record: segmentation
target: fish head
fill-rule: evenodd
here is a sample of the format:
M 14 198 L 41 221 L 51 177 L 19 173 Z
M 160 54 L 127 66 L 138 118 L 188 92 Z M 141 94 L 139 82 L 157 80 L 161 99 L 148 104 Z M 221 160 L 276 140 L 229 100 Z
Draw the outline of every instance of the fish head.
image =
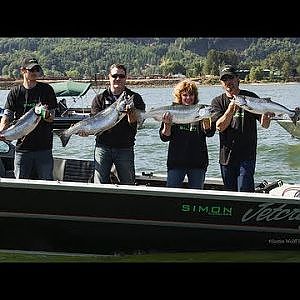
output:
M 120 112 L 123 111 L 125 111 L 127 100 L 125 96 L 125 94 L 121 94 L 121 96 L 117 99 L 116 104 L 116 110 Z
M 134 108 L 134 103 L 133 98 L 134 100 L 134 95 L 130 96 L 132 97 L 126 97 L 126 105 L 128 109 L 130 109 Z
M 117 104 L 116 108 L 120 113 L 125 112 L 133 108 L 134 107 L 133 96 L 134 98 L 133 94 L 131 97 L 126 96 L 122 97 L 122 98 Z
M 214 110 L 212 106 L 208 105 L 204 105 L 200 106 L 196 117 L 197 121 L 207 118 L 211 118 L 214 114 Z
M 233 99 L 230 100 L 232 101 L 237 105 L 241 107 L 243 106 L 247 106 L 247 101 L 245 97 L 241 95 L 236 96 L 236 94 Z

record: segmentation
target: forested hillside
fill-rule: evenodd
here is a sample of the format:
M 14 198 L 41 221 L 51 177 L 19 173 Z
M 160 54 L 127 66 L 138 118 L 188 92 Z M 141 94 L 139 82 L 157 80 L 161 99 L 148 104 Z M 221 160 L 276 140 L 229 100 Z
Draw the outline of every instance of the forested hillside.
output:
M 23 56 L 33 55 L 38 59 L 43 67 L 45 76 L 58 77 L 64 76 L 75 79 L 92 78 L 97 74 L 101 76 L 106 74 L 109 66 L 113 63 L 123 63 L 127 66 L 130 76 L 139 77 L 158 75 L 164 76 L 172 74 L 183 74 L 189 77 L 195 77 L 205 75 L 217 75 L 222 64 L 235 64 L 237 68 L 250 70 L 250 74 L 253 78 L 262 76 L 264 69 L 270 69 L 272 74 L 280 74 L 284 77 L 300 73 L 300 63 L 299 38 L 186 38 L 115 38 L 38 38 L 0 38 L 0 75 L 5 78 L 18 78 L 20 62 Z

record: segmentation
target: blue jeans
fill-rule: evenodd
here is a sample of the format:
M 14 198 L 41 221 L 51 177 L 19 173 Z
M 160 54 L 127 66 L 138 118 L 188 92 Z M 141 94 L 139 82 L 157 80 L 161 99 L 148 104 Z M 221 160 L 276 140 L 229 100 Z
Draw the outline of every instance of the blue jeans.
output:
M 134 151 L 133 147 L 125 148 L 117 148 L 105 146 L 96 146 L 94 153 L 95 166 L 94 179 L 94 183 L 111 183 L 110 176 L 112 166 L 114 163 L 121 184 L 135 184 L 135 176 L 134 155 Z
M 206 170 L 197 168 L 192 169 L 184 168 L 175 168 L 173 169 L 169 169 L 167 173 L 167 187 L 182 187 L 183 182 L 186 174 L 188 178 L 188 184 L 189 188 L 202 189 L 203 189 L 204 185 Z
M 254 179 L 255 168 L 256 160 L 246 160 L 236 164 L 220 165 L 223 182 L 226 190 L 230 191 L 249 192 L 254 192 L 255 188 Z
M 53 180 L 53 167 L 54 163 L 52 154 L 52 150 L 39 150 L 41 151 L 19 152 L 15 152 L 14 167 L 14 173 L 16 178 L 25 179 L 36 179 L 49 180 Z

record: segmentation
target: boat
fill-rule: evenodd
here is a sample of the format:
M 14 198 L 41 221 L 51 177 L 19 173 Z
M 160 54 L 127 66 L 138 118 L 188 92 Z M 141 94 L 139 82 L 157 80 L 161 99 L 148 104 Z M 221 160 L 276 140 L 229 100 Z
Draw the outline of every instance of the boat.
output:
M 56 96 L 58 101 L 58 105 L 55 111 L 55 117 L 53 123 L 53 129 L 65 129 L 87 117 L 90 116 L 91 108 L 87 106 L 73 107 L 74 103 L 78 102 L 84 96 L 85 96 L 91 87 L 91 83 L 72 81 L 74 80 L 67 80 L 62 82 L 54 82 L 49 84 L 53 87 Z M 3 114 L 4 109 L 0 107 L 0 119 Z
M 0 142 L 0 155 L 2 164 L 0 177 L 0 249 L 73 253 L 105 254 L 171 252 L 214 250 L 281 250 L 300 249 L 300 185 L 266 181 L 258 184 L 254 193 L 224 191 L 224 187 L 220 178 L 206 178 L 203 190 L 188 189 L 186 185 L 181 188 L 166 188 L 166 175 L 143 172 L 136 174 L 136 185 L 120 185 L 117 176 L 112 171 L 111 184 L 93 184 L 93 161 L 58 157 L 54 158 L 54 181 L 23 179 L 15 179 L 13 173 L 13 165 L 14 145 L 9 142 Z
M 72 104 L 76 102 L 84 96 L 85 96 L 91 87 L 91 83 L 72 81 L 71 79 L 66 81 L 49 83 L 53 88 L 55 93 L 58 100 L 58 106 L 55 112 L 55 117 L 53 123 L 53 129 L 65 129 L 87 117 L 90 115 L 91 109 L 90 107 L 72 107 L 72 105 L 68 105 L 68 102 L 72 101 Z
M 295 125 L 291 120 L 287 119 L 280 119 L 282 120 L 277 120 L 277 123 L 289 133 L 290 133 L 292 137 L 299 139 L 300 139 L 300 121 L 297 121 Z
M 91 87 L 91 83 L 72 81 L 74 80 L 68 80 L 66 81 L 49 83 L 52 86 L 57 97 L 81 97 L 85 95 Z

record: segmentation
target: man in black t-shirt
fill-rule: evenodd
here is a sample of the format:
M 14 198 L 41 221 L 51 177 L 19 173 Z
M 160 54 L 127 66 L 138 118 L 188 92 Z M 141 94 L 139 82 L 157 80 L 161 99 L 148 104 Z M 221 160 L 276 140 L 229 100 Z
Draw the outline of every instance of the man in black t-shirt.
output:
M 254 183 L 254 177 L 256 160 L 257 138 L 257 126 L 256 121 L 260 121 L 261 127 L 268 128 L 270 124 L 270 118 L 275 115 L 272 112 L 261 115 L 251 113 L 237 106 L 231 99 L 236 95 L 243 95 L 253 97 L 259 97 L 250 91 L 239 89 L 239 78 L 236 69 L 230 65 L 225 65 L 220 72 L 220 80 L 225 92 L 212 100 L 211 104 L 217 114 L 216 128 L 219 132 L 220 147 L 219 160 L 222 178 L 226 189 L 232 191 L 254 192 L 255 188 Z
M 0 139 L 6 139 L 1 135 L 1 131 L 9 127 L 11 122 L 19 119 L 33 107 L 40 103 L 44 108 L 41 119 L 36 127 L 27 135 L 17 140 L 14 164 L 14 172 L 16 178 L 25 178 L 51 180 L 53 179 L 53 159 L 52 152 L 53 140 L 52 123 L 54 118 L 57 101 L 55 93 L 53 89 L 49 84 L 37 81 L 43 72 L 41 67 L 36 59 L 31 57 L 23 59 L 20 70 L 23 77 L 23 81 L 22 85 L 16 86 L 11 89 L 6 99 L 4 114 L 1 119 L 0 128 Z
M 110 175 L 112 166 L 115 165 L 116 171 L 121 184 L 135 184 L 135 178 L 134 151 L 135 138 L 137 131 L 137 116 L 134 109 L 145 110 L 145 104 L 141 96 L 129 89 L 125 86 L 127 74 L 127 71 L 125 66 L 121 64 L 114 64 L 110 67 L 109 74 L 110 87 L 100 94 L 95 96 L 92 102 L 91 113 L 93 115 L 103 110 L 116 101 L 124 91 L 125 97 L 129 97 L 133 96 L 134 107 L 128 108 L 126 112 L 127 114 L 117 125 L 99 135 L 96 136 L 96 142 L 94 156 L 95 164 L 94 183 L 111 183 Z

